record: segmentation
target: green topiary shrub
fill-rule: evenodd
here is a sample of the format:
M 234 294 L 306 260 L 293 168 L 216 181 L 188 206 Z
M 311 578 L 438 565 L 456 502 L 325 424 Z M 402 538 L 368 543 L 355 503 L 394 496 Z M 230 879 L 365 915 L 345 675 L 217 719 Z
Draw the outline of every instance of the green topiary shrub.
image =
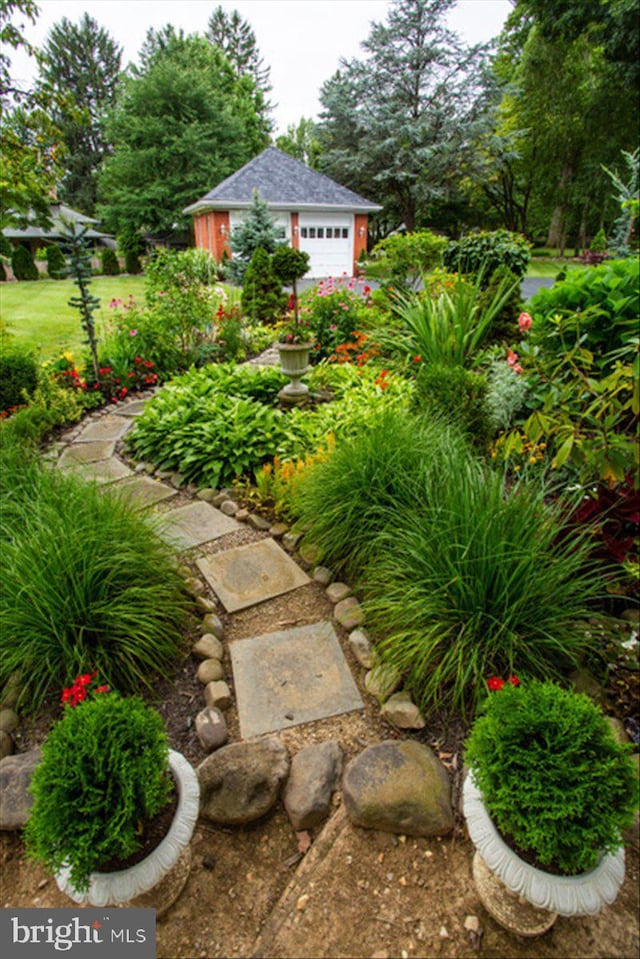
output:
M 280 316 L 286 307 L 287 299 L 281 288 L 281 283 L 274 273 L 270 255 L 260 246 L 253 254 L 243 279 L 242 296 L 242 309 L 250 322 L 274 323 Z
M 142 271 L 142 266 L 141 261 L 137 252 L 130 250 L 125 253 L 125 273 L 133 275 L 139 275 Z
M 66 261 L 61 249 L 55 243 L 46 248 L 47 271 L 50 278 L 56 279 L 63 278 L 66 272 Z
M 489 696 L 482 716 L 476 720 L 467 744 L 466 758 L 487 810 L 498 828 L 521 852 L 533 854 L 540 865 L 567 874 L 577 874 L 594 868 L 601 852 L 616 850 L 622 843 L 621 832 L 632 823 L 637 799 L 637 781 L 628 748 L 618 742 L 603 712 L 585 695 L 562 689 L 551 682 L 532 682 L 516 686 L 507 683 Z
M 604 253 L 607 249 L 607 239 L 603 228 L 600 228 L 593 238 L 590 247 L 590 251 L 597 253 Z
M 34 772 L 31 789 L 35 801 L 24 834 L 29 855 L 41 861 L 54 872 L 68 865 L 72 882 L 79 891 L 88 888 L 90 874 L 113 859 L 126 859 L 142 846 L 145 824 L 169 802 L 172 782 L 168 762 L 168 742 L 160 715 L 137 697 L 121 698 L 117 693 L 104 691 L 75 705 L 65 704 L 64 716 L 51 730 L 42 748 L 42 759 Z M 79 686 L 92 680 L 88 673 L 77 680 Z
M 458 366 L 421 364 L 417 377 L 417 390 L 415 397 L 418 409 L 425 413 L 436 414 L 459 428 L 468 435 L 473 444 L 485 449 L 491 438 L 493 433 L 491 420 L 486 401 L 488 386 L 486 379 L 483 375 Z
M 37 387 L 38 381 L 38 366 L 33 356 L 21 349 L 14 346 L 0 353 L 0 412 L 27 402 L 24 395 L 31 396 Z
M 372 259 L 384 272 L 395 286 L 414 288 L 423 275 L 440 265 L 443 252 L 447 244 L 446 238 L 438 236 L 428 230 L 419 230 L 412 233 L 392 235 L 376 244 L 372 252 Z
M 12 269 L 16 279 L 22 281 L 31 281 L 39 279 L 39 273 L 30 250 L 25 247 L 19 246 L 13 251 L 11 259 Z
M 108 247 L 102 249 L 101 258 L 101 270 L 104 275 L 119 275 L 120 269 L 118 259 L 115 251 Z
M 506 282 L 510 291 L 492 321 L 487 341 L 488 345 L 498 342 L 511 343 L 519 339 L 518 318 L 523 309 L 524 303 L 521 294 L 519 279 L 517 275 L 506 266 L 500 266 L 492 272 L 487 288 L 482 291 L 481 299 L 484 307 L 491 304 L 502 285 Z
M 487 286 L 495 269 L 502 266 L 506 267 L 520 278 L 525 274 L 530 258 L 531 246 L 523 235 L 504 230 L 498 230 L 491 232 L 484 231 L 464 236 L 457 241 L 450 241 L 443 254 L 443 263 L 447 269 L 475 275 L 482 274 L 482 285 Z

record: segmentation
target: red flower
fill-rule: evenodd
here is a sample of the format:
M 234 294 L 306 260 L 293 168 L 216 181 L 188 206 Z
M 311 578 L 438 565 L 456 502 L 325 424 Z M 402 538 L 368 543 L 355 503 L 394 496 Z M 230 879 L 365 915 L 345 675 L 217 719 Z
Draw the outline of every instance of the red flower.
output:
M 98 687 L 97 687 L 95 691 L 97 693 L 106 693 L 110 691 L 108 685 L 102 685 Z
M 510 685 L 516 686 L 520 685 L 520 681 L 518 677 L 514 674 L 512 674 L 508 676 L 507 681 Z
M 492 676 L 487 682 L 488 690 L 496 691 L 500 690 L 505 686 L 504 680 L 497 676 Z
M 422 359 L 421 355 L 415 355 L 413 358 L 413 362 L 416 363 L 418 363 L 422 361 Z

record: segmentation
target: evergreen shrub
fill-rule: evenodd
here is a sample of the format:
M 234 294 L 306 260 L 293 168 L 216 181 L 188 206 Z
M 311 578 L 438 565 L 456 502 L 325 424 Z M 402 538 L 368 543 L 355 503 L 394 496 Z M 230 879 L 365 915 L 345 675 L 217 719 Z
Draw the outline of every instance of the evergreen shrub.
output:
M 286 308 L 287 296 L 283 293 L 280 281 L 276 276 L 273 269 L 271 257 L 267 251 L 260 247 L 254 252 L 243 279 L 242 294 L 242 309 L 250 322 L 274 323 L 279 318 Z
M 523 235 L 505 230 L 498 230 L 493 232 L 485 231 L 466 235 L 455 241 L 450 241 L 443 254 L 443 262 L 446 269 L 474 275 L 481 274 L 483 286 L 487 286 L 494 271 L 502 266 L 506 267 L 518 277 L 522 277 L 526 272 L 530 259 L 531 246 Z
M 477 447 L 485 448 L 492 437 L 493 432 L 491 420 L 486 400 L 488 389 L 486 378 L 482 374 L 457 366 L 451 366 L 444 364 L 421 364 L 417 377 L 417 390 L 415 396 L 418 408 L 422 413 L 435 414 L 461 429 Z
M 549 682 L 530 681 L 515 686 L 508 683 L 488 696 L 483 713 L 475 722 L 467 743 L 466 758 L 487 810 L 499 830 L 522 852 L 532 854 L 540 865 L 570 876 L 593 869 L 601 853 L 620 848 L 622 831 L 632 823 L 637 800 L 637 778 L 628 748 L 618 742 L 603 712 L 584 694 L 579 694 Z
M 137 252 L 133 250 L 127 250 L 125 257 L 125 273 L 133 275 L 141 274 L 142 270 L 142 264 L 139 256 Z
M 39 859 L 53 872 L 69 865 L 71 881 L 79 891 L 88 888 L 90 874 L 114 858 L 126 859 L 141 847 L 145 824 L 169 802 L 172 782 L 168 764 L 168 742 L 160 715 L 137 697 L 121 698 L 118 693 L 104 691 L 75 705 L 65 705 L 63 718 L 52 728 L 42 748 L 42 758 L 34 773 L 31 787 L 34 803 L 25 831 L 27 849 L 31 857 Z M 78 679 L 91 680 L 88 674 Z
M 120 269 L 118 259 L 115 251 L 108 247 L 104 247 L 101 253 L 101 270 L 104 275 L 119 275 Z
M 30 250 L 23 246 L 19 246 L 13 251 L 11 259 L 12 269 L 16 280 L 25 281 L 31 281 L 39 279 L 39 273 Z
M 6 350 L 0 351 L 0 411 L 4 411 L 26 402 L 25 393 L 28 397 L 32 395 L 38 385 L 38 366 L 32 354 L 13 346 Z
M 59 246 L 55 244 L 50 244 L 46 249 L 47 272 L 50 278 L 55 279 L 63 278 L 66 272 L 66 260 L 62 251 Z

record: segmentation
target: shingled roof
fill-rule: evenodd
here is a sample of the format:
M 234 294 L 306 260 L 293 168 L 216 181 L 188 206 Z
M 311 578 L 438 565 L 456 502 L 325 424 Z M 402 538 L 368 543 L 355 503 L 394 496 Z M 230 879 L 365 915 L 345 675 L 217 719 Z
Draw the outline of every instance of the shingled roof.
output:
M 216 186 L 198 201 L 185 209 L 183 213 L 197 213 L 212 209 L 242 209 L 251 205 L 254 189 L 270 206 L 294 210 L 309 208 L 319 208 L 367 213 L 376 211 L 382 208 L 276 148 L 270 146 L 244 166 Z

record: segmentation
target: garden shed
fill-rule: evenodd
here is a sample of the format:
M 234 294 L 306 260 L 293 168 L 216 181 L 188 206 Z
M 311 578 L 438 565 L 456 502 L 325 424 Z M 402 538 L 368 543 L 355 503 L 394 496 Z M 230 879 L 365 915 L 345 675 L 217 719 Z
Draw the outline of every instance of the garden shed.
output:
M 100 222 L 56 201 L 52 201 L 49 208 L 50 225 L 46 228 L 38 224 L 33 213 L 27 214 L 27 222 L 23 224 L 13 224 L 3 229 L 2 233 L 14 246 L 23 245 L 29 247 L 33 255 L 40 248 L 53 243 L 60 243 L 66 235 L 67 224 L 74 224 L 78 229 L 87 227 L 86 239 L 94 245 L 116 248 L 116 242 L 114 237 L 97 229 Z
M 230 254 L 229 237 L 234 228 L 241 222 L 251 204 L 255 189 L 266 203 L 284 238 L 295 248 L 308 252 L 310 260 L 309 278 L 355 273 L 359 255 L 367 243 L 368 215 L 383 208 L 276 148 L 269 147 L 184 210 L 193 215 L 196 246 L 210 251 L 220 261 L 225 251 Z

